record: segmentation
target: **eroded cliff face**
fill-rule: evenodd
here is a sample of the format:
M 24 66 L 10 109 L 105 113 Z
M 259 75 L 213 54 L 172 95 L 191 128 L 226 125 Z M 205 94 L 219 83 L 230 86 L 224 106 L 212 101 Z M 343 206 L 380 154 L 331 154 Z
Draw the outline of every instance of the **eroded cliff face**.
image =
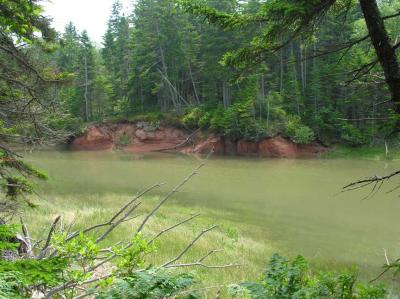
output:
M 127 152 L 138 153 L 169 151 L 179 152 L 189 154 L 206 154 L 213 150 L 216 155 L 243 156 L 285 158 L 291 158 L 312 157 L 327 151 L 327 148 L 317 144 L 298 145 L 287 139 L 281 136 L 266 138 L 258 142 L 253 142 L 245 140 L 241 140 L 234 142 L 217 135 L 199 131 L 191 133 L 184 130 L 170 127 L 155 127 L 150 124 L 143 122 L 136 123 L 124 123 L 102 124 L 90 125 L 84 133 L 74 139 L 71 144 L 71 150 L 77 150 L 92 151 L 120 149 Z

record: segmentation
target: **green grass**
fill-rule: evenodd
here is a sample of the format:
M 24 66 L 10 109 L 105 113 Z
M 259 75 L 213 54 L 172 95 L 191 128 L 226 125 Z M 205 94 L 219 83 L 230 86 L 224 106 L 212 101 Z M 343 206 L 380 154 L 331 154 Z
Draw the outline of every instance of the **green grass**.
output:
M 395 145 L 388 145 L 388 155 L 386 155 L 386 150 L 384 145 L 380 146 L 376 146 L 370 147 L 371 146 L 355 147 L 351 147 L 339 145 L 334 145 L 331 150 L 326 153 L 322 154 L 321 158 L 336 159 L 352 159 L 375 160 L 400 160 L 400 148 Z
M 267 263 L 271 255 L 276 251 L 269 241 L 262 238 L 262 231 L 255 226 L 240 224 L 239 228 L 236 223 L 228 221 L 223 212 L 200 210 L 195 211 L 182 207 L 166 204 L 148 224 L 144 231 L 144 236 L 149 239 L 163 229 L 181 221 L 196 212 L 200 212 L 201 216 L 186 224 L 164 235 L 157 244 L 157 251 L 146 258 L 149 264 L 158 265 L 176 256 L 182 249 L 186 247 L 199 232 L 215 224 L 219 225 L 218 229 L 212 231 L 205 235 L 184 257 L 182 262 L 189 262 L 197 260 L 213 249 L 223 249 L 223 251 L 211 257 L 206 263 L 218 265 L 233 263 L 242 264 L 236 268 L 219 269 L 189 268 L 184 270 L 194 272 L 199 282 L 194 288 L 217 287 L 204 290 L 205 298 L 215 298 L 217 292 L 221 289 L 223 298 L 229 297 L 226 286 L 230 284 L 257 279 Z M 120 195 L 108 194 L 109 195 L 82 197 L 57 196 L 49 200 L 41 202 L 38 208 L 25 212 L 25 219 L 34 238 L 45 238 L 51 223 L 58 215 L 62 216 L 63 224 L 67 225 L 72 222 L 76 222 L 75 228 L 80 228 L 103 222 L 111 217 L 129 198 Z M 102 245 L 107 247 L 123 240 L 128 240 L 143 219 L 144 215 L 158 202 L 159 198 L 155 197 L 148 197 L 143 199 L 143 206 L 136 213 L 139 217 L 123 224 L 106 239 Z

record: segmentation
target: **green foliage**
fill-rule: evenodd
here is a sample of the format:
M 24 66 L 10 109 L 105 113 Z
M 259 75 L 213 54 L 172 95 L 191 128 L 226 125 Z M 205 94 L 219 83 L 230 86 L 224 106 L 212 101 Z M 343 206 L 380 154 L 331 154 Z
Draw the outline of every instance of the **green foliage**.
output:
M 234 228 L 229 227 L 225 230 L 227 237 L 228 237 L 236 242 L 238 242 L 239 238 L 239 232 Z
M 0 213 L 8 213 L 13 211 L 16 207 L 7 203 L 12 202 L 25 203 L 31 206 L 35 205 L 25 196 L 34 192 L 32 179 L 45 180 L 49 177 L 43 172 L 38 170 L 28 163 L 24 161 L 13 153 L 3 149 L 0 152 L 0 184 L 4 197 L 3 208 L 0 209 Z
M 140 122 L 138 121 L 153 123 L 161 122 L 165 117 L 166 116 L 159 112 L 152 112 L 154 113 L 149 113 L 136 115 L 129 119 L 130 121 L 135 122 Z
M 124 246 L 116 247 L 113 249 L 120 257 L 118 264 L 118 269 L 119 275 L 126 276 L 132 275 L 137 267 L 143 267 L 145 262 L 144 257 L 148 254 L 153 252 L 157 249 L 154 244 L 149 245 L 146 239 L 139 233 L 132 238 L 130 242 L 131 245 L 128 249 Z
M 14 33 L 25 41 L 30 42 L 35 38 L 34 34 L 38 32 L 42 33 L 44 38 L 51 39 L 55 37 L 55 31 L 48 28 L 48 20 L 41 17 L 42 9 L 37 0 L 32 1 L 26 0 L 15 1 L 11 0 L 3 0 L 0 5 L 1 12 L 0 19 L 0 25 L 6 33 L 14 32 Z
M 315 274 L 310 271 L 308 264 L 304 258 L 299 256 L 291 260 L 289 260 L 277 254 L 275 254 L 271 259 L 268 267 L 261 277 L 259 282 L 255 283 L 243 283 L 239 285 L 235 285 L 231 287 L 233 295 L 241 296 L 244 292 L 249 294 L 251 298 L 260 299 L 272 298 L 277 299 L 295 298 L 300 299 L 322 298 L 331 299 L 339 298 L 346 299 L 384 299 L 387 291 L 381 286 L 376 286 L 361 284 L 356 284 L 356 273 L 347 271 L 337 273 L 335 272 L 319 272 Z
M 59 131 L 64 130 L 70 133 L 75 133 L 80 132 L 83 126 L 83 124 L 82 119 L 79 118 L 68 113 L 62 114 L 57 115 L 49 115 L 49 116 L 46 120 L 46 124 L 52 129 L 56 131 Z
M 292 139 L 295 143 L 302 144 L 307 144 L 313 142 L 315 138 L 314 131 L 313 133 L 312 129 L 307 126 L 302 124 L 300 118 L 295 116 L 288 117 L 288 118 L 286 122 L 285 134 Z
M 24 259 L 13 261 L 0 260 L 0 274 L 18 275 L 18 279 L 21 283 L 18 287 L 25 288 L 32 285 L 50 287 L 59 284 L 65 279 L 63 276 L 63 272 L 66 268 L 68 264 L 66 259 L 60 258 L 51 258 L 42 260 L 28 259 Z
M 93 266 L 95 264 L 97 255 L 98 255 L 100 248 L 95 242 L 93 238 L 86 235 L 81 232 L 78 236 L 72 239 L 67 241 L 67 233 L 55 234 L 52 240 L 52 244 L 57 251 L 59 256 L 64 259 L 69 261 L 69 267 L 65 271 L 64 275 L 73 281 L 83 281 L 90 278 L 91 274 L 86 271 L 87 267 Z M 76 267 L 70 266 L 72 265 L 76 265 Z
M 24 298 L 21 294 L 21 288 L 23 284 L 23 283 L 20 279 L 21 273 L 15 272 L 7 272 L 3 273 L 0 273 L 0 299 L 20 299 Z
M 341 138 L 349 145 L 354 146 L 358 146 L 362 145 L 366 143 L 366 138 L 359 129 L 350 124 L 343 124 L 341 128 Z
M 206 121 L 203 117 L 203 112 L 200 107 L 192 107 L 194 108 L 187 109 L 186 113 L 184 115 L 181 120 L 183 126 L 190 129 L 194 129 L 199 127 L 203 127 L 207 125 L 207 123 L 203 123 Z M 201 118 L 203 120 L 200 122 Z
M 122 279 L 118 279 L 112 287 L 99 294 L 96 298 L 99 299 L 147 299 L 170 298 L 199 298 L 193 293 L 189 292 L 184 295 L 180 295 L 181 292 L 185 290 L 193 284 L 194 280 L 193 276 L 186 274 L 180 274 L 176 275 L 166 272 L 157 272 L 150 270 L 145 270 L 147 271 L 138 272 Z
M 182 117 L 182 123 L 185 127 L 193 129 L 196 128 L 208 128 L 215 132 L 223 135 L 233 140 L 241 138 L 252 140 L 258 140 L 266 135 L 266 131 L 265 124 L 256 120 L 254 116 L 254 104 L 253 100 L 249 100 L 235 103 L 233 105 L 226 109 L 219 107 L 210 111 L 206 111 L 197 106 L 188 110 L 186 114 Z
M 19 247 L 19 243 L 13 241 L 16 235 L 18 226 L 14 225 L 9 225 L 4 224 L 0 225 L 0 253 L 4 250 L 14 250 Z
M 125 134 L 122 134 L 119 138 L 117 142 L 117 146 L 120 147 L 124 147 L 130 144 L 131 143 L 131 139 L 130 139 L 129 135 L 128 135 L 124 133 Z

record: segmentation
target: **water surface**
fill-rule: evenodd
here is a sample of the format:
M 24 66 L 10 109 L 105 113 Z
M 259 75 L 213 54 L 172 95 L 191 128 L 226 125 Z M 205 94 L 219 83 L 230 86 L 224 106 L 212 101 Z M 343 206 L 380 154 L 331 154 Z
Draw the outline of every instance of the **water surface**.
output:
M 196 177 L 188 183 L 175 198 L 174 203 L 194 208 L 198 206 L 217 211 L 225 211 L 223 215 L 238 223 L 253 224 L 265 231 L 265 238 L 279 245 L 279 250 L 285 253 L 304 255 L 316 263 L 324 265 L 356 265 L 370 277 L 377 273 L 384 262 L 383 249 L 387 250 L 389 257 L 394 258 L 400 256 L 400 192 L 386 194 L 395 184 L 396 180 L 384 186 L 383 190 L 370 199 L 362 200 L 369 190 L 364 190 L 348 193 L 339 193 L 342 186 L 354 180 L 370 175 L 388 173 L 400 167 L 400 163 L 395 161 L 333 160 L 316 159 L 312 160 L 270 160 L 227 158 L 212 158 Z M 118 153 L 76 152 L 39 152 L 26 155 L 34 164 L 46 170 L 52 179 L 43 186 L 46 196 L 57 195 L 120 193 L 130 194 L 158 182 L 166 182 L 164 190 L 167 190 L 188 175 L 200 162 L 199 158 L 187 156 L 162 154 L 141 156 Z

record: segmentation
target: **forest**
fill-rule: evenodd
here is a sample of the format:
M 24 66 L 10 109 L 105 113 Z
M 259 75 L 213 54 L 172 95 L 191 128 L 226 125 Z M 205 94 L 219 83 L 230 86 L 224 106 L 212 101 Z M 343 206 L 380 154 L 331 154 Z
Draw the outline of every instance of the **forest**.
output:
M 101 299 L 148 298 L 278 298 L 374 299 L 397 298 L 400 260 L 393 257 L 397 245 L 396 202 L 384 200 L 398 190 L 400 107 L 400 0 L 136 0 L 129 12 L 119 0 L 113 2 L 101 44 L 92 40 L 87 31 L 69 22 L 61 33 L 56 31 L 40 0 L 0 0 L 0 298 L 97 298 Z M 268 148 L 269 157 L 258 154 L 256 159 L 214 157 L 228 152 L 227 147 L 232 144 L 255 155 L 257 149 L 276 146 L 284 142 L 289 154 Z M 193 148 L 207 140 L 223 140 L 225 149 L 218 151 L 219 141 L 196 152 L 188 145 L 199 131 L 201 140 L 194 141 Z M 80 140 L 92 142 L 105 152 L 73 152 Z M 150 153 L 144 151 L 162 139 L 159 132 L 166 132 L 174 138 Z M 298 158 L 303 149 L 319 149 L 307 160 L 261 158 Z M 336 147 L 348 149 L 355 156 L 333 159 Z M 363 149 L 370 154 L 376 149 L 380 153 L 367 162 L 361 158 Z M 331 193 L 343 193 L 348 202 L 330 198 Z M 384 253 L 377 262 L 376 251 L 384 246 Z M 184 145 L 181 153 L 206 155 L 180 155 L 175 152 Z M 169 183 L 163 190 L 162 176 Z
M 224 29 L 203 21 L 204 17 L 191 15 L 171 1 L 149 1 L 138 1 L 132 12 L 125 12 L 118 0 L 114 3 L 102 44 L 96 47 L 85 31 L 79 32 L 71 22 L 59 36 L 62 46 L 44 57 L 46 63 L 58 72 L 70 77 L 67 85 L 54 90 L 49 96 L 63 108 L 65 120 L 49 121 L 50 127 L 76 130 L 81 123 L 120 120 L 133 120 L 146 116 L 155 121 L 171 116 L 173 123 L 179 123 L 188 129 L 206 128 L 234 139 L 239 138 L 256 139 L 281 133 L 300 143 L 308 143 L 316 139 L 325 144 L 340 143 L 352 146 L 378 144 L 392 138 L 397 119 L 395 109 L 387 100 L 389 92 L 382 70 L 370 41 L 362 13 L 356 4 L 345 7 L 346 1 L 335 11 L 313 24 L 312 32 L 303 32 L 277 48 L 264 53 L 252 53 L 246 62 L 237 61 L 243 54 L 235 50 L 262 43 L 266 29 L 256 22 L 238 26 L 237 30 Z M 227 14 L 252 14 L 262 9 L 264 1 L 235 1 L 231 0 L 215 1 L 209 0 L 205 5 Z M 396 1 L 381 1 L 379 10 L 385 18 L 386 31 L 395 40 L 399 34 L 399 21 L 397 14 L 400 4 Z

